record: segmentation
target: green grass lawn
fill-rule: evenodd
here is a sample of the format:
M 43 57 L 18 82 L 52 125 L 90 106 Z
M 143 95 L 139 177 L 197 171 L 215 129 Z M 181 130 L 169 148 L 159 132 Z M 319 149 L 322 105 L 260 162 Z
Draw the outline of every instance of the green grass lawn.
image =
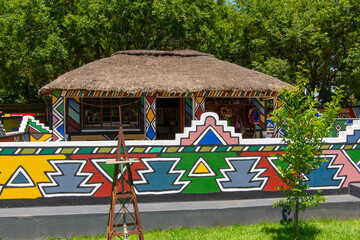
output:
M 295 226 L 293 222 L 286 223 L 282 224 L 273 222 L 265 222 L 255 225 L 236 225 L 228 227 L 202 228 L 186 228 L 172 229 L 164 231 L 160 230 L 145 232 L 144 237 L 147 240 L 160 240 L 164 239 L 183 240 L 227 240 L 244 239 L 248 240 L 255 239 L 265 240 L 270 239 L 278 239 L 282 240 L 287 239 L 294 239 L 296 234 Z M 326 219 L 306 221 L 300 223 L 301 239 L 311 239 L 332 240 L 347 239 L 351 240 L 360 239 L 360 218 L 356 220 L 344 220 Z M 105 236 L 85 237 L 72 237 L 71 240 L 102 240 L 107 238 Z M 131 240 L 138 239 L 136 234 L 129 237 Z M 57 240 L 57 238 L 53 238 L 50 240 Z

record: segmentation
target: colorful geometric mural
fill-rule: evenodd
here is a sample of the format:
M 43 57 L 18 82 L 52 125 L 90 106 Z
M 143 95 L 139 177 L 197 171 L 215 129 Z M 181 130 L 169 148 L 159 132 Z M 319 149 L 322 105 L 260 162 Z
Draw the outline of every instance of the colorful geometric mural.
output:
M 61 141 L 65 140 L 65 134 L 64 113 L 64 98 L 60 96 L 61 92 L 62 91 L 53 91 L 52 100 L 52 121 L 53 137 L 53 141 Z
M 2 137 L 6 136 L 6 133 L 4 128 L 2 124 L 1 123 L 0 121 L 0 137 Z
M 150 140 L 154 140 L 156 137 L 156 98 L 154 97 L 146 97 L 145 99 L 144 97 L 144 101 L 145 121 L 145 139 Z
M 360 107 L 354 107 L 350 108 L 347 108 L 341 109 L 338 115 L 338 118 L 349 118 L 347 119 L 351 118 L 353 119 L 356 118 L 360 118 Z
M 145 99 L 143 96 L 140 101 L 140 123 L 145 123 Z M 145 124 L 140 124 L 140 131 L 143 132 L 144 132 L 145 126 Z
M 52 131 L 38 120 L 37 120 L 32 116 L 24 116 L 19 127 L 18 131 L 14 132 L 12 132 L 7 135 L 12 135 L 16 137 L 10 137 L 8 136 L 7 138 L 3 139 L 2 138 L 3 142 L 17 142 L 21 141 L 34 142 L 44 142 L 51 141 L 52 139 Z
M 51 130 L 43 124 L 38 121 L 34 117 L 30 116 L 31 117 L 24 117 L 20 129 L 21 131 L 23 123 L 27 123 L 26 129 L 22 130 L 28 133 L 30 142 L 45 142 L 52 141 L 52 139 L 53 135 Z
M 191 122 L 193 119 L 193 102 L 192 98 L 185 98 L 185 127 L 187 127 L 191 126 Z
M 193 100 L 193 109 L 194 119 L 199 120 L 201 116 L 205 111 L 205 98 L 203 97 L 194 97 Z
M 282 153 L 286 146 L 282 144 L 281 139 L 272 138 L 262 139 L 242 139 L 241 134 L 235 132 L 234 128 L 227 125 L 227 121 L 222 120 L 214 113 L 204 113 L 199 121 L 192 121 L 192 125 L 184 129 L 183 133 L 177 134 L 175 140 L 133 141 L 126 141 L 128 156 L 137 158 L 141 161 L 132 165 L 134 183 L 137 194 L 144 197 L 149 196 L 179 194 L 185 196 L 189 194 L 203 194 L 242 193 L 256 192 L 261 193 L 278 191 L 277 187 L 283 184 L 277 173 L 280 162 L 274 157 L 275 153 Z M 91 199 L 110 196 L 112 176 L 114 169 L 114 165 L 107 165 L 105 160 L 115 158 L 117 142 L 113 141 L 93 142 L 0 143 L 0 200 L 68 197 L 85 197 Z M 337 191 L 347 187 L 350 182 L 360 182 L 360 121 L 357 120 L 336 138 L 325 139 L 326 143 L 322 146 L 323 156 L 327 161 L 317 170 L 306 176 L 311 189 L 328 189 Z
M 337 137 L 341 131 L 345 131 L 347 127 L 347 126 L 351 126 L 353 124 L 353 120 L 359 119 L 360 117 L 360 107 L 355 107 L 353 108 L 347 108 L 341 109 L 340 113 L 338 114 L 338 118 L 335 119 L 332 130 L 327 134 L 327 137 Z M 267 130 L 268 134 L 273 135 L 271 136 L 277 135 L 273 133 L 275 133 L 276 131 L 278 137 L 283 135 L 285 131 L 280 131 L 280 129 L 276 128 L 274 122 L 271 120 L 269 114 L 266 121 Z
M 60 96 L 63 97 L 95 97 L 99 96 L 104 97 L 274 97 L 278 96 L 278 92 L 274 91 L 221 91 L 223 90 L 215 91 L 210 91 L 188 92 L 181 93 L 175 92 L 141 92 L 131 93 L 119 91 L 94 91 L 72 90 L 66 91 L 61 91 Z
M 265 101 L 260 101 L 260 99 L 255 98 L 251 98 L 251 101 L 256 107 L 259 111 L 259 120 L 260 120 L 258 124 L 259 124 L 259 127 L 263 130 L 261 131 L 265 131 L 266 127 L 265 125 L 266 123 L 266 114 L 265 105 L 266 105 Z
M 67 132 L 69 133 L 73 133 L 80 132 L 81 130 L 80 103 L 80 98 L 69 98 L 68 101 L 68 105 L 67 110 L 68 108 L 67 121 Z
M 332 130 L 331 129 L 327 136 L 330 137 L 337 137 L 339 134 L 339 132 L 344 131 L 346 130 L 347 126 L 351 126 L 353 123 L 353 119 L 336 119 L 334 122 Z

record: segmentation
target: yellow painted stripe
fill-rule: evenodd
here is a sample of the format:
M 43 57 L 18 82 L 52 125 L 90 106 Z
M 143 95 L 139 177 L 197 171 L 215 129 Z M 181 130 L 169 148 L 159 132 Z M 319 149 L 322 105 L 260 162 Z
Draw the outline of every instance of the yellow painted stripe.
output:
M 232 148 L 232 151 L 242 151 L 244 147 L 240 146 L 236 146 Z
M 210 152 L 212 148 L 213 147 L 202 147 L 200 150 L 200 152 Z

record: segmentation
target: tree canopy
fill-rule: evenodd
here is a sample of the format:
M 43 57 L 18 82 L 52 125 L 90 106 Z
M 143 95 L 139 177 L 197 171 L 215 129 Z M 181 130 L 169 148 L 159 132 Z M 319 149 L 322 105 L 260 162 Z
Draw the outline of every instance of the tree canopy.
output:
M 36 94 L 39 88 L 64 73 L 92 61 L 109 56 L 116 51 L 132 49 L 153 49 L 158 50 L 193 49 L 213 54 L 218 58 L 261 71 L 293 84 L 300 65 L 307 70 L 309 82 L 308 88 L 312 90 L 316 88 L 320 90 L 320 100 L 327 101 L 334 86 L 345 84 L 347 99 L 360 98 L 360 3 L 356 0 L 321 0 L 317 1 L 303 0 L 282 0 L 278 1 L 266 0 L 238 0 L 232 1 L 216 0 L 57 0 L 0 0 L 0 103 L 19 102 L 23 103 L 42 101 Z

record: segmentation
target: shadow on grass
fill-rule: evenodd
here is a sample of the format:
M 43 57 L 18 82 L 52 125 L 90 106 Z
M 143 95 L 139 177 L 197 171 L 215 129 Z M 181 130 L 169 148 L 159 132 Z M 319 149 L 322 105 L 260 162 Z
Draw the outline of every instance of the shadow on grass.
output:
M 296 239 L 296 226 L 294 221 L 285 221 L 287 222 L 283 222 L 279 225 L 269 226 L 265 226 L 262 228 L 262 232 L 263 231 L 269 235 L 273 239 L 278 239 L 285 240 Z M 315 226 L 306 222 L 299 222 L 299 239 L 306 239 L 310 240 L 315 239 L 316 235 L 320 233 L 320 229 L 319 229 Z

